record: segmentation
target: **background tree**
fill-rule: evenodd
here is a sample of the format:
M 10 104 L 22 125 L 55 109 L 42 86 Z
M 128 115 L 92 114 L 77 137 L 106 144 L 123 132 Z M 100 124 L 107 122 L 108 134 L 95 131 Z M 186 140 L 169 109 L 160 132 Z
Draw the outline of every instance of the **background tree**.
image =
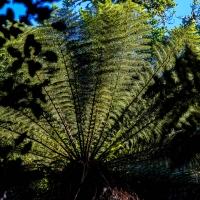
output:
M 176 3 L 175 4 L 174 0 L 161 0 L 157 1 L 153 0 L 133 0 L 133 2 L 139 4 L 137 5 L 143 6 L 145 10 L 149 13 L 150 18 L 148 22 L 146 22 L 150 24 L 154 26 L 153 27 L 151 33 L 150 32 L 149 36 L 152 40 L 153 44 L 154 43 L 158 41 L 162 41 L 167 33 L 168 32 L 166 24 L 171 23 L 172 17 L 174 16 Z M 120 0 L 121 1 L 111 1 L 116 4 L 116 3 L 125 2 Z M 95 4 L 91 3 L 93 4 L 88 3 L 88 9 L 92 4 L 92 6 Z M 106 2 L 101 0 L 102 1 L 92 1 L 95 2 Z M 64 1 L 64 3 L 68 2 L 69 1 Z M 78 1 L 76 2 L 80 2 L 82 1 Z
M 191 6 L 191 15 L 186 16 L 182 16 L 182 26 L 187 26 L 193 24 L 197 24 L 195 25 L 199 26 L 199 5 L 200 3 L 196 0 L 194 0 Z

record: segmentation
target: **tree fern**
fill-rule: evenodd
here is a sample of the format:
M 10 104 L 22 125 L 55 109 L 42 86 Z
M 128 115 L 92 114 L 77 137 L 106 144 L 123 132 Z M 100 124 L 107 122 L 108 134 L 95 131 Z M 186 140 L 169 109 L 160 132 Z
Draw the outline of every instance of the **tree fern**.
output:
M 193 49 L 197 47 L 199 40 L 192 28 L 182 29 L 172 32 L 171 36 L 167 38 L 166 43 L 150 47 L 147 37 L 151 27 L 147 26 L 148 16 L 140 6 L 129 1 L 116 5 L 107 0 L 104 4 L 98 2 L 93 13 L 84 9 L 75 14 L 68 8 L 59 12 L 65 13 L 58 23 L 54 17 L 43 26 L 37 27 L 22 34 L 20 38 L 7 43 L 2 50 L 2 72 L 6 72 L 1 77 L 1 106 L 0 125 L 2 135 L 8 137 L 13 147 L 12 152 L 14 157 L 18 157 L 24 154 L 24 163 L 29 164 L 35 163 L 35 167 L 43 165 L 68 172 L 69 179 L 75 177 L 70 183 L 66 183 L 66 179 L 58 180 L 57 189 L 62 180 L 66 185 L 67 189 L 60 188 L 58 199 L 67 194 L 69 199 L 80 198 L 79 192 L 85 193 L 83 183 L 88 183 L 92 194 L 88 198 L 95 196 L 95 187 L 90 188 L 94 185 L 109 185 L 109 178 L 106 174 L 108 170 L 112 171 L 128 169 L 143 171 L 149 160 L 157 167 L 161 163 L 169 162 L 170 141 L 174 139 L 176 134 L 170 134 L 173 128 L 183 128 L 180 124 L 187 120 L 184 115 L 191 115 L 192 111 L 191 105 L 193 101 L 197 102 L 199 93 L 194 90 L 198 81 L 193 81 L 189 88 L 184 84 L 188 82 L 188 77 L 179 78 L 180 70 L 177 66 L 178 59 L 182 57 L 185 51 L 185 45 Z M 23 134 L 27 135 L 23 142 L 16 145 L 16 138 L 20 138 Z M 55 30 L 59 24 L 63 25 L 60 31 Z M 71 184 L 73 185 L 72 192 L 70 190 Z M 66 21 L 67 25 L 61 24 Z

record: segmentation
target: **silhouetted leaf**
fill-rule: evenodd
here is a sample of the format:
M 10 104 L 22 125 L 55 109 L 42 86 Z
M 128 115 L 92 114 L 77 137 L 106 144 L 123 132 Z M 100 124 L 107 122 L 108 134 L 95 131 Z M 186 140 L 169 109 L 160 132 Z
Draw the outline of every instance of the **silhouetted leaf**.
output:
M 0 37 L 0 47 L 1 47 L 5 44 L 6 40 L 4 38 Z
M 26 132 L 22 134 L 16 139 L 15 140 L 15 146 L 16 146 L 22 143 L 27 136 L 27 132 Z
M 20 16 L 20 22 L 27 24 L 27 25 L 31 25 L 30 21 L 29 21 L 27 16 L 22 16 L 24 17 Z
M 23 102 L 18 102 L 23 98 L 27 98 L 27 96 L 28 86 L 24 85 L 25 84 L 22 84 L 18 85 L 13 89 L 10 92 L 10 88 L 6 88 L 8 92 L 8 94 L 7 95 L 2 97 L 0 100 L 0 105 L 7 107 L 5 106 L 7 106 L 17 109 L 21 106 L 25 106 Z
M 24 32 L 18 28 L 16 28 L 12 26 L 11 28 L 10 26 L 10 34 L 16 38 L 17 38 L 18 35 Z
M 12 66 L 10 66 L 9 70 L 13 72 L 15 72 L 19 69 L 20 69 L 24 61 L 24 59 L 20 58 L 22 59 L 15 60 L 12 64 Z
M 38 55 L 40 53 L 41 49 L 41 44 L 37 42 L 35 42 L 33 48 L 34 46 L 35 50 L 34 55 Z
M 64 31 L 66 28 L 66 26 L 63 22 L 59 21 L 58 22 L 52 23 L 52 27 L 55 29 L 59 31 Z
M 4 37 L 10 40 L 10 33 L 7 29 L 3 28 L 0 28 L 0 30 L 4 35 Z
M 10 46 L 10 47 L 7 48 L 8 53 L 13 57 L 21 58 L 21 52 L 17 50 L 19 49 L 14 48 Z
M 45 8 L 37 8 L 37 10 L 38 18 L 36 19 L 40 20 L 44 20 L 49 18 L 50 16 L 50 14 L 52 10 L 51 10 L 47 7 L 43 7 Z
M 4 24 L 5 26 L 6 22 L 6 19 L 7 21 L 6 15 L 0 15 L 0 23 L 1 27 L 0 25 L 0 31 L 2 31 L 4 29 L 2 25 Z
M 42 92 L 42 85 L 36 85 L 31 88 L 32 94 L 34 99 L 38 98 L 44 102 L 46 102 L 45 96 Z
M 24 51 L 25 57 L 30 58 L 30 48 L 32 45 L 32 43 L 33 45 L 35 41 L 34 40 L 34 36 L 35 35 L 31 34 L 27 36 L 26 41 L 24 47 Z
M 24 51 L 25 57 L 30 58 L 30 47 L 34 47 L 35 50 L 34 55 L 37 55 L 41 50 L 41 44 L 35 41 L 34 36 L 35 35 L 31 34 L 27 36 L 24 48 Z
M 29 73 L 32 78 L 34 75 L 35 75 L 36 71 L 40 70 L 42 67 L 42 65 L 38 62 L 36 62 L 32 60 L 27 62 L 29 66 L 28 70 L 29 68 Z
M 30 143 L 25 144 L 23 148 L 22 150 L 21 148 L 21 154 L 23 155 L 27 153 L 31 150 L 32 144 L 32 142 L 28 142 Z
M 52 62 L 57 62 L 57 57 L 56 53 L 55 53 L 51 51 L 47 51 L 44 53 L 43 54 L 46 58 L 47 61 Z
M 42 114 L 43 114 L 43 110 L 40 105 L 33 101 L 31 101 L 31 103 L 29 105 L 32 110 L 33 113 L 36 118 L 39 119 Z
M 35 1 L 33 4 L 32 0 L 15 0 L 15 2 L 23 3 L 26 7 L 27 9 L 26 16 L 21 17 L 20 20 L 20 21 L 25 23 L 29 25 L 31 24 L 30 21 L 32 15 L 38 14 L 38 18 L 35 20 L 41 20 L 48 19 L 50 17 L 51 9 L 49 9 L 49 8 L 45 6 L 46 7 L 42 7 L 41 8 L 41 3 L 48 2 L 52 2 L 54 1 L 50 0 L 45 1 L 47 0 L 43 1 L 45 0 Z M 54 0 L 57 1 L 59 0 Z M 39 4 L 40 6 L 38 6 Z
M 8 0 L 1 0 L 0 3 L 0 7 L 1 9 L 4 5 L 5 4 L 11 2 Z
M 7 20 L 12 21 L 14 20 L 14 14 L 12 9 L 8 8 L 7 11 L 6 15 L 7 19 Z

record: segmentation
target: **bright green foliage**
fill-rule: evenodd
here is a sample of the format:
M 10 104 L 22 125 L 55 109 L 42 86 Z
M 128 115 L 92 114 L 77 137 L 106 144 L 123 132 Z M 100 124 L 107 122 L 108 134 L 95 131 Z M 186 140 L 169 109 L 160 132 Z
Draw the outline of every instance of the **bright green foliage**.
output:
M 78 157 L 85 157 L 85 160 L 98 158 L 102 151 L 106 149 L 112 144 L 116 148 L 116 140 L 123 135 L 119 130 L 115 138 L 116 130 L 112 128 L 115 126 L 120 114 L 131 101 L 133 96 L 137 96 L 139 85 L 133 77 L 144 77 L 153 72 L 151 66 L 145 62 L 145 57 L 149 57 L 148 53 L 137 54 L 137 51 L 146 51 L 150 48 L 147 44 L 149 40 L 144 38 L 148 31 L 148 26 L 142 24 L 146 21 L 148 16 L 146 14 L 139 20 L 141 9 L 138 5 L 128 2 L 123 4 L 115 5 L 108 1 L 106 4 L 100 4 L 96 13 L 92 16 L 88 13 L 84 11 L 81 12 L 82 21 L 80 25 L 81 29 L 80 36 L 70 39 L 63 45 L 59 39 L 57 33 L 49 28 L 42 27 L 35 30 L 40 38 L 43 48 L 47 48 L 56 52 L 59 57 L 59 70 L 50 78 L 51 82 L 43 91 L 46 96 L 47 103 L 45 104 L 39 101 L 46 113 L 41 116 L 39 120 L 35 119 L 34 115 L 28 110 L 19 112 L 6 110 L 2 114 L 2 119 L 12 121 L 19 120 L 14 127 L 16 133 L 20 134 L 23 126 L 23 132 L 28 132 L 28 138 L 32 138 L 39 143 L 34 150 L 34 144 L 32 150 L 52 160 L 72 160 Z M 19 81 L 31 81 L 30 84 L 49 79 L 48 75 L 45 70 L 53 64 L 43 65 L 42 72 L 38 71 L 36 75 L 32 78 L 25 76 L 27 72 L 26 61 L 22 70 L 24 79 Z M 45 152 L 39 148 L 40 145 L 49 147 Z M 34 57 L 39 61 L 43 58 Z M 69 30 L 74 34 L 73 30 Z M 30 124 L 27 128 L 26 124 Z M 48 46 L 45 45 L 47 41 Z
M 158 15 L 162 16 L 168 9 L 173 8 L 177 5 L 176 4 L 174 0 L 133 0 L 131 1 L 140 5 L 143 5 L 148 11 L 152 13 L 152 11 L 154 15 Z M 97 1 L 100 2 L 106 2 L 102 0 L 99 0 L 101 1 Z M 117 2 L 125 2 L 120 0 L 118 1 Z M 115 4 L 116 2 L 116 1 L 114 2 Z
M 166 24 L 170 22 L 171 22 L 173 16 L 175 12 L 175 10 L 171 10 L 175 8 L 176 4 L 174 1 L 175 0 L 144 0 L 133 0 L 132 2 L 136 3 L 139 5 L 144 7 L 145 11 L 147 11 L 149 14 L 150 18 L 148 22 L 150 24 L 153 26 L 151 33 L 150 32 L 149 36 L 152 40 L 153 43 L 157 41 L 161 41 L 164 39 L 165 35 L 167 32 L 167 28 Z M 118 1 L 113 1 L 114 4 L 121 2 L 125 2 L 120 0 Z M 96 2 L 105 2 L 100 0 Z M 69 1 L 65 1 L 63 2 L 67 2 Z M 91 2 L 95 2 L 97 1 L 93 1 Z
M 148 11 L 152 12 L 152 10 L 155 15 L 159 14 L 157 15 L 162 15 L 163 12 L 166 12 L 167 9 L 173 8 L 177 5 L 176 4 L 174 0 L 146 0 L 148 1 L 144 0 L 133 0 L 133 2 L 140 4 L 141 4 L 148 9 Z
M 66 9 L 66 15 L 60 20 L 66 20 L 67 27 L 64 31 L 59 32 L 49 26 L 49 21 L 45 25 L 26 32 L 16 41 L 8 42 L 6 47 L 11 44 L 20 51 L 23 62 L 22 67 L 14 72 L 9 70 L 9 65 L 18 58 L 5 56 L 5 60 L 2 64 L 4 70 L 8 72 L 6 76 L 14 78 L 14 82 L 9 91 L 1 91 L 2 99 L 11 91 L 21 92 L 15 90 L 20 83 L 30 86 L 26 88 L 27 95 L 18 100 L 19 106 L 9 106 L 3 101 L 0 111 L 0 126 L 2 135 L 10 139 L 18 137 L 23 133 L 27 134 L 26 140 L 13 150 L 14 156 L 19 156 L 20 147 L 23 148 L 32 141 L 31 151 L 24 155 L 24 163 L 35 163 L 36 168 L 39 164 L 50 166 L 54 169 L 60 170 L 73 163 L 83 164 L 84 168 L 81 177 L 86 177 L 94 163 L 103 163 L 109 166 L 110 171 L 125 169 L 132 167 L 138 171 L 143 171 L 147 163 L 146 160 L 151 160 L 151 165 L 164 166 L 171 164 L 168 153 L 170 142 L 175 136 L 174 128 L 183 129 L 183 123 L 192 112 L 192 101 L 198 102 L 199 91 L 194 89 L 198 84 L 190 77 L 198 78 L 198 73 L 187 71 L 187 76 L 180 78 L 176 66 L 176 58 L 182 57 L 187 45 L 190 49 L 197 49 L 199 42 L 199 38 L 195 33 L 195 29 L 191 27 L 180 29 L 172 32 L 170 37 L 166 39 L 165 44 L 158 43 L 152 49 L 148 36 L 152 28 L 147 23 L 149 16 L 139 5 L 128 1 L 118 4 L 114 4 L 108 0 L 104 3 L 99 3 L 94 12 L 81 10 L 79 15 L 74 15 Z M 42 49 L 36 52 L 36 47 L 26 47 L 27 39 L 31 34 L 35 35 L 35 45 L 39 46 L 38 41 L 41 45 Z M 53 56 L 48 57 L 47 51 L 53 51 L 58 56 L 55 60 Z M 183 81 L 189 83 L 188 79 L 193 81 L 188 89 Z M 30 64 L 34 60 L 33 73 L 30 69 Z M 34 68 L 38 63 L 42 63 L 42 68 Z M 166 76 L 165 72 L 171 72 L 170 76 Z M 34 102 L 33 107 L 29 107 L 30 102 Z M 156 87 L 159 82 L 162 88 Z M 101 173 L 97 166 L 96 170 Z M 84 178 L 79 182 L 83 183 Z M 5 76 L 0 79 L 5 80 Z
M 154 26 L 150 35 L 151 38 L 152 36 L 153 42 L 160 41 L 162 41 L 165 36 L 166 32 L 167 34 L 167 29 L 166 24 L 169 23 L 173 16 L 174 16 L 175 10 L 172 10 L 175 8 L 176 4 L 174 0 L 133 0 L 133 2 L 143 5 L 147 10 L 150 13 L 151 19 L 149 23 Z

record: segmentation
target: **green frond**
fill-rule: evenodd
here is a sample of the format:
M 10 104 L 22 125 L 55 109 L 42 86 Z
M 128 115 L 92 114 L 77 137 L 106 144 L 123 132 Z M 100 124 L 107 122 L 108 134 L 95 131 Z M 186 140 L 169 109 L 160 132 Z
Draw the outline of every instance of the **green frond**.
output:
M 9 91 L 1 91 L 0 124 L 1 136 L 15 139 L 24 133 L 27 133 L 27 139 L 13 150 L 13 155 L 18 155 L 28 142 L 32 142 L 31 150 L 24 155 L 24 162 L 44 163 L 48 166 L 56 162 L 68 164 L 74 161 L 89 162 L 102 161 L 108 163 L 113 170 L 126 168 L 135 173 L 140 173 L 146 168 L 150 169 L 149 174 L 153 174 L 158 167 L 164 175 L 169 174 L 170 152 L 171 141 L 175 141 L 178 134 L 175 130 L 182 131 L 192 125 L 197 129 L 199 109 L 199 69 L 194 69 L 199 62 L 199 38 L 196 34 L 193 27 L 181 28 L 170 32 L 164 44 L 159 43 L 152 47 L 147 37 L 151 28 L 147 23 L 149 17 L 140 6 L 130 1 L 118 4 L 114 4 L 109 0 L 99 4 L 93 13 L 83 10 L 74 16 L 66 10 L 66 15 L 62 18 L 68 22 L 64 31 L 58 31 L 50 25 L 54 18 L 33 29 L 27 29 L 19 38 L 7 42 L 5 47 L 1 49 L 2 67 L 4 74 L 0 76 L 1 83 L 12 78 L 13 83 Z M 19 53 L 22 61 L 20 69 L 13 70 L 13 64 L 20 58 L 10 55 L 6 50 L 11 46 L 19 51 L 13 51 Z M 21 97 L 11 105 L 1 99 L 9 99 L 12 104 L 12 99 L 7 98 L 11 94 L 15 97 L 16 92 Z M 26 47 L 29 36 L 34 37 L 34 42 L 39 49 L 37 53 L 34 45 Z M 32 67 L 41 66 L 36 69 L 30 69 L 32 60 L 35 63 Z M 19 93 L 25 89 L 24 96 Z M 196 52 L 195 57 L 189 50 Z M 19 85 L 22 89 L 16 90 Z M 191 133 L 196 134 L 197 130 Z

